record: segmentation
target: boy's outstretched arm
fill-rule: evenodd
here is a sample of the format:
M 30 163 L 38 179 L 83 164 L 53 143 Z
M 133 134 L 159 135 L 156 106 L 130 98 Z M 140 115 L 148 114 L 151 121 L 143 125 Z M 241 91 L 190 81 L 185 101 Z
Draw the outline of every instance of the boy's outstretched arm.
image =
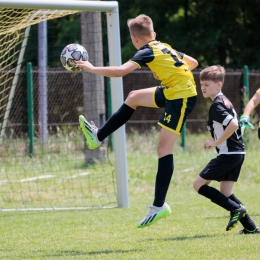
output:
M 104 76 L 109 77 L 120 77 L 124 76 L 137 69 L 138 68 L 137 64 L 134 63 L 129 61 L 125 63 L 120 66 L 114 66 L 100 67 L 96 67 L 92 65 L 89 61 L 77 61 L 77 66 L 81 67 L 82 68 L 87 72 Z
M 244 110 L 244 113 L 243 114 L 247 116 L 250 116 L 251 112 L 259 105 L 260 101 L 260 94 L 256 93 L 255 94 L 250 100 L 246 106 Z
M 198 63 L 196 59 L 192 58 L 192 57 L 185 54 L 184 55 L 183 60 L 186 62 L 190 69 L 191 70 L 195 69 L 198 65 Z

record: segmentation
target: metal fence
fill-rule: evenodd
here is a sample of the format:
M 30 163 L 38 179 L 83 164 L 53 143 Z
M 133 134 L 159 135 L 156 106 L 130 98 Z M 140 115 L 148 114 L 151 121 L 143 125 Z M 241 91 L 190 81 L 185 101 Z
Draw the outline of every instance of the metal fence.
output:
M 74 73 L 66 72 L 63 68 L 48 70 L 48 130 L 49 134 L 55 133 L 57 127 L 78 125 L 78 116 L 83 112 L 83 92 L 82 73 Z M 7 138 L 11 135 L 13 137 L 21 137 L 28 134 L 28 115 L 27 111 L 28 107 L 27 102 L 26 70 L 23 70 L 20 75 L 9 119 L 8 127 L 6 132 Z M 199 80 L 199 70 L 193 72 L 197 86 L 198 96 L 198 102 L 192 113 L 189 115 L 186 126 L 187 132 L 198 133 L 206 131 L 206 118 L 211 101 L 210 99 L 206 99 L 201 95 Z M 163 109 L 159 109 L 138 107 L 131 119 L 126 125 L 126 131 L 129 132 L 134 129 L 143 132 L 148 131 L 153 127 L 158 127 L 157 123 L 162 113 Z M 241 99 L 241 89 L 243 89 L 242 70 L 240 71 L 227 71 L 223 89 L 223 93 L 230 99 L 239 115 L 242 113 L 243 105 Z M 161 83 L 154 79 L 152 73 L 146 69 L 142 69 L 133 72 L 123 77 L 124 93 L 124 99 L 133 90 L 156 86 Z M 38 73 L 36 69 L 33 71 L 34 119 L 35 125 L 37 130 L 38 114 Z M 260 87 L 260 72 L 249 72 L 249 80 L 250 98 L 254 95 L 255 91 Z M 260 116 L 260 109 L 258 106 L 252 116 L 252 123 L 258 123 Z M 109 93 L 107 90 L 106 97 L 106 110 L 108 111 L 109 103 L 108 101 Z M 109 116 L 107 111 L 106 117 Z

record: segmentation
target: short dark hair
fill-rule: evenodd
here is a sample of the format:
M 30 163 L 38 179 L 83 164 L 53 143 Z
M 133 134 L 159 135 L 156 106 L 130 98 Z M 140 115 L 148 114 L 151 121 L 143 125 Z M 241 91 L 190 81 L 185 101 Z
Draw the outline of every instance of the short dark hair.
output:
M 216 82 L 220 82 L 224 83 L 225 73 L 225 68 L 219 65 L 212 65 L 214 66 L 210 66 L 204 69 L 200 72 L 200 80 L 210 80 Z

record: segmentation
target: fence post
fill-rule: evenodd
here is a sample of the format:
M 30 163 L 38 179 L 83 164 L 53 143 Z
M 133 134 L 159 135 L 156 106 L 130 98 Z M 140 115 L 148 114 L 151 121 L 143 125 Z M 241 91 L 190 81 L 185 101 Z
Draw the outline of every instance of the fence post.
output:
M 243 80 L 246 92 L 245 90 L 245 95 L 246 93 L 245 97 L 246 95 L 245 100 L 245 105 L 248 103 L 249 99 L 249 80 L 248 71 L 248 67 L 246 64 L 244 67 L 244 76 Z
M 29 155 L 33 155 L 34 153 L 34 116 L 33 97 L 33 90 L 32 69 L 32 65 L 29 61 L 27 64 L 27 90 L 28 108 L 28 126 L 29 144 Z
M 245 89 L 243 97 L 244 104 L 244 108 L 245 108 L 249 100 L 249 80 L 248 71 L 248 67 L 246 64 L 243 69 L 243 79 L 244 91 Z M 244 139 L 246 144 L 248 144 L 250 141 L 250 133 L 246 128 L 244 135 Z

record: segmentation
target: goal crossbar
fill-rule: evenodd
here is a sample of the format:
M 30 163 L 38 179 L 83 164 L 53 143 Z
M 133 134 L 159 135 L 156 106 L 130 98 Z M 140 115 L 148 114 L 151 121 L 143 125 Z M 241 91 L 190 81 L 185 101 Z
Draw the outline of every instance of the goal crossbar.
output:
M 119 18 L 118 1 L 91 1 L 55 0 L 57 1 L 49 0 L 0 0 L 0 8 L 29 9 L 39 9 L 62 10 L 73 10 L 81 12 L 84 11 L 95 11 L 106 12 L 107 16 L 108 46 L 109 58 L 111 66 L 118 66 L 122 65 L 121 58 L 120 31 L 119 26 Z M 117 199 L 118 207 L 129 207 L 128 183 L 128 179 L 126 157 L 125 127 L 123 126 L 114 133 L 114 144 L 115 162 L 117 194 Z M 123 102 L 123 84 L 121 76 L 120 78 L 111 78 L 112 113 L 116 112 Z
M 0 3 L 0 7 L 4 8 L 35 9 L 68 10 L 85 11 L 89 11 L 112 12 L 117 12 L 118 8 L 118 2 L 116 1 L 111 1 L 107 2 L 103 1 L 83 1 L 77 0 L 78 1 L 63 0 L 65 1 L 57 0 L 56 1 L 50 0 L 25 0 L 27 1 L 19 0 L 1 0 Z

